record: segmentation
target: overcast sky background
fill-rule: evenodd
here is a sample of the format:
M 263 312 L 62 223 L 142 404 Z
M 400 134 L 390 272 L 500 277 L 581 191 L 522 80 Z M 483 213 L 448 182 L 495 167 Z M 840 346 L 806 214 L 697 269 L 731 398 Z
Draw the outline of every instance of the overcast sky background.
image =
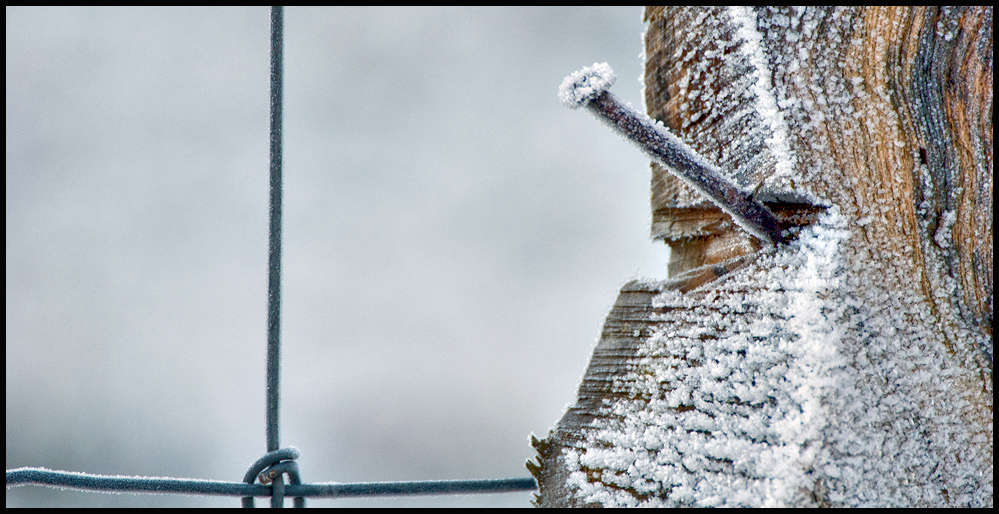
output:
M 565 74 L 604 60 L 619 74 L 614 93 L 641 107 L 641 8 L 285 9 L 284 215 L 282 445 L 302 449 L 300 464 L 306 482 L 525 477 L 531 432 L 543 437 L 572 402 L 605 316 L 623 283 L 636 275 L 665 277 L 667 251 L 649 239 L 648 160 L 586 113 L 561 107 L 555 93 Z M 269 12 L 267 8 L 6 8 L 6 467 L 37 466 L 86 472 L 239 480 L 247 466 L 265 452 L 264 411 L 267 265 Z M 26 487 L 6 490 L 6 505 L 238 505 L 236 498 L 109 495 Z M 316 505 L 413 506 L 529 505 L 530 492 L 488 496 L 312 501 Z

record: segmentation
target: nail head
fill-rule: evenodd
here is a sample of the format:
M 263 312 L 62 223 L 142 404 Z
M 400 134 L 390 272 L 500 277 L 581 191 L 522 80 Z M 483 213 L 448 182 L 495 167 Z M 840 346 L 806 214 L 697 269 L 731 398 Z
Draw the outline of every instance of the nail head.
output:
M 584 107 L 594 98 L 611 87 L 616 80 L 616 76 L 610 66 L 606 63 L 596 63 L 592 66 L 584 68 L 571 74 L 565 78 L 559 89 L 558 95 L 561 102 L 566 106 L 572 109 Z

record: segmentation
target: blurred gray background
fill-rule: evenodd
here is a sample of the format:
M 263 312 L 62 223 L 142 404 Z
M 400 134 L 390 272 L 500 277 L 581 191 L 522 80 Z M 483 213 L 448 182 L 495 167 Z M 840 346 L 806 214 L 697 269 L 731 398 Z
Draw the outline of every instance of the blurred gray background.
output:
M 616 95 L 641 106 L 641 8 L 536 9 L 285 9 L 285 215 L 284 219 L 282 445 L 300 447 L 303 479 L 310 482 L 521 477 L 533 453 L 528 434 L 545 435 L 572 401 L 604 318 L 622 284 L 636 275 L 665 277 L 667 249 L 649 240 L 648 160 L 588 114 L 561 107 L 555 93 L 565 74 L 607 60 L 617 73 Z M 246 467 L 265 452 L 264 411 L 268 172 L 268 9 L 138 8 L 6 8 L 6 467 L 37 466 L 86 472 L 239 480 Z M 238 505 L 236 498 L 111 495 L 23 487 L 6 490 L 6 506 Z M 530 492 L 504 495 L 313 501 L 314 505 L 401 506 L 528 506 Z

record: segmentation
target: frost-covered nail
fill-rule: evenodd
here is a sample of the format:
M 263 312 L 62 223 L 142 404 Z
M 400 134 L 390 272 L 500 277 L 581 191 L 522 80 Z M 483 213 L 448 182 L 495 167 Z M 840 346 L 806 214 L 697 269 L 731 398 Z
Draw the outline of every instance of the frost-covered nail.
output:
M 607 90 L 617 80 L 608 63 L 600 63 L 573 73 L 565 78 L 559 90 L 559 97 L 563 104 L 572 109 L 585 107 L 606 124 L 615 130 L 731 216 L 738 225 L 763 242 L 773 244 L 784 242 L 783 228 L 771 211 L 723 175 L 720 170 L 671 133 L 662 123 L 656 122 L 621 102 Z

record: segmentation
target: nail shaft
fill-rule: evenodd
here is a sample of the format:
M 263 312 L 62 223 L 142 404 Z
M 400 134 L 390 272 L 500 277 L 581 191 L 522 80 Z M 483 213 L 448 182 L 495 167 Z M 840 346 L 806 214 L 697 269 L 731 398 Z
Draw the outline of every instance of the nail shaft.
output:
M 600 120 L 632 142 L 653 159 L 696 190 L 732 217 L 737 224 L 764 243 L 773 244 L 784 242 L 783 228 L 772 212 L 721 174 L 720 169 L 698 154 L 665 127 L 621 102 L 607 90 L 614 82 L 613 73 L 605 63 L 588 67 L 567 77 L 563 83 L 559 95 L 564 104 L 571 108 L 585 107 Z

